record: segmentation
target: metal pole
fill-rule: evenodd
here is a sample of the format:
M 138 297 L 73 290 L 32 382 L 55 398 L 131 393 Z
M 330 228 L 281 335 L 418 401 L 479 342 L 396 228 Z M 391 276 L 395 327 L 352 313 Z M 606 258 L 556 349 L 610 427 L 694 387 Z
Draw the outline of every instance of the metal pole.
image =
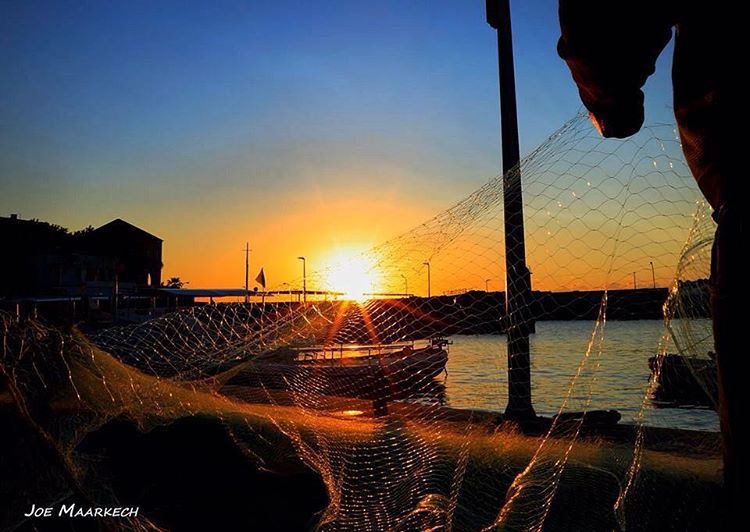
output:
M 509 0 L 486 0 L 487 20 L 490 26 L 497 30 L 498 46 L 500 109 L 503 182 L 506 277 L 506 297 L 505 306 L 508 360 L 508 402 L 505 413 L 507 417 L 524 419 L 536 416 L 531 401 L 531 389 L 529 336 L 535 329 L 529 310 L 532 298 L 530 273 L 526 264 L 522 188 L 519 164 L 520 160 L 512 42 L 512 33 Z
M 249 301 L 249 242 L 246 242 L 245 255 L 245 299 L 244 299 L 246 306 Z
M 407 277 L 403 274 L 401 274 L 401 276 L 404 280 L 404 294 L 407 298 L 408 296 L 408 281 Z
M 118 322 L 119 302 L 119 273 L 115 272 L 113 289 L 114 293 L 113 306 L 114 311 L 113 315 L 114 315 L 113 321 L 116 323 Z
M 301 256 L 297 258 L 302 261 L 303 269 L 303 303 L 307 303 L 306 279 L 306 261 L 305 257 Z
M 423 263 L 423 264 L 427 266 L 427 298 L 431 298 L 431 274 L 430 263 L 431 262 L 427 261 Z
M 486 279 L 485 282 L 485 292 L 486 292 L 490 291 L 488 289 L 489 283 L 491 279 Z
M 653 287 L 655 290 L 656 286 L 655 275 L 655 271 L 653 261 L 650 261 L 650 263 L 652 274 L 652 279 Z

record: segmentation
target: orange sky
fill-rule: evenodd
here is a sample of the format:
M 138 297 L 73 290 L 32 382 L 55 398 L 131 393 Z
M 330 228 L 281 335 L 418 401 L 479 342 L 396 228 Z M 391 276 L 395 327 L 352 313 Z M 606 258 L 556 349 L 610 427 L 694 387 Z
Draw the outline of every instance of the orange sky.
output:
M 274 198 L 270 209 L 253 201 L 248 202 L 247 209 L 210 207 L 195 217 L 178 224 L 163 220 L 157 233 L 164 239 L 165 265 L 163 277 L 179 276 L 193 287 L 240 287 L 244 281 L 244 241 L 250 241 L 250 262 L 251 280 L 263 266 L 269 287 L 301 278 L 301 264 L 297 256 L 307 257 L 308 274 L 312 277 L 315 271 L 330 266 L 336 255 L 359 253 L 410 228 L 431 216 L 436 202 L 424 201 L 416 203 L 409 200 L 408 194 L 394 188 L 388 191 L 368 190 L 331 191 L 317 190 L 315 195 L 305 194 L 291 198 Z

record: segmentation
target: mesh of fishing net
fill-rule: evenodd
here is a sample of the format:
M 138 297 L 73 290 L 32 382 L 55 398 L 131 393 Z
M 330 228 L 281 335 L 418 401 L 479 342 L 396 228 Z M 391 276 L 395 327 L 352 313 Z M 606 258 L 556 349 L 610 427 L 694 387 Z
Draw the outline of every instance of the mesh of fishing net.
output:
M 706 529 L 717 525 L 720 458 L 715 413 L 705 409 L 676 410 L 665 416 L 662 373 L 674 354 L 711 399 L 710 328 L 705 293 L 713 226 L 682 157 L 673 125 L 651 125 L 627 141 L 601 139 L 582 114 L 565 124 L 513 171 L 523 184 L 527 259 L 535 291 L 517 307 L 538 324 L 530 342 L 534 402 L 540 419 L 523 425 L 501 416 L 508 390 L 504 292 L 487 290 L 504 279 L 503 177 L 496 177 L 457 204 L 415 228 L 368 251 L 356 262 L 375 292 L 404 294 L 340 300 L 310 295 L 308 302 L 280 301 L 281 295 L 246 304 L 208 304 L 186 308 L 146 322 L 87 333 L 2 314 L 2 369 L 9 399 L 40 443 L 28 447 L 24 488 L 10 495 L 3 527 L 22 523 L 20 508 L 33 496 L 50 503 L 76 495 L 99 505 L 132 504 L 91 444 L 115 420 L 126 420 L 145 432 L 196 416 L 219 421 L 234 448 L 259 469 L 284 472 L 294 464 L 318 474 L 326 495 L 309 526 L 335 530 L 501 529 L 506 530 Z M 145 508 L 138 516 L 114 522 L 116 528 L 149 529 L 160 527 L 159 511 Z M 335 281 L 345 264 L 308 274 L 307 286 L 320 291 L 336 290 Z M 406 294 L 405 281 L 432 291 L 430 298 Z M 652 281 L 654 288 L 633 290 L 638 274 Z M 620 409 L 624 423 L 614 424 L 608 408 Z M 663 319 L 646 325 L 628 321 L 637 318 Z M 251 514 L 256 501 L 248 500 L 245 508 Z

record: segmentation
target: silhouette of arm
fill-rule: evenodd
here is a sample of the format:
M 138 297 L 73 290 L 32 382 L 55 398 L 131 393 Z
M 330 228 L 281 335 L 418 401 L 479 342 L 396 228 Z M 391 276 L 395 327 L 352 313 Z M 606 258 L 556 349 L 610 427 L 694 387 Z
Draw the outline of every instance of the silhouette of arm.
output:
M 558 53 L 567 63 L 579 90 L 580 97 L 603 136 L 623 138 L 634 134 L 641 128 L 644 118 L 642 87 L 655 69 L 656 59 L 671 38 L 670 2 L 661 0 L 650 2 L 642 0 L 607 2 L 588 0 L 559 0 L 559 12 L 561 37 L 558 43 Z

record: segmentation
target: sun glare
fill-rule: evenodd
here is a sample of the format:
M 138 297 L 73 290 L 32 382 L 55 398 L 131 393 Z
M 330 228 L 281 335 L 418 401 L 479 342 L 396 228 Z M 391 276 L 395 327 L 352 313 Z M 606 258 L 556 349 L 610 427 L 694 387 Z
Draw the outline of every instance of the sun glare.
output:
M 342 251 L 333 255 L 326 270 L 325 280 L 329 290 L 341 293 L 343 298 L 359 301 L 369 299 L 378 288 L 377 278 L 375 271 L 374 262 L 358 252 L 348 252 Z

